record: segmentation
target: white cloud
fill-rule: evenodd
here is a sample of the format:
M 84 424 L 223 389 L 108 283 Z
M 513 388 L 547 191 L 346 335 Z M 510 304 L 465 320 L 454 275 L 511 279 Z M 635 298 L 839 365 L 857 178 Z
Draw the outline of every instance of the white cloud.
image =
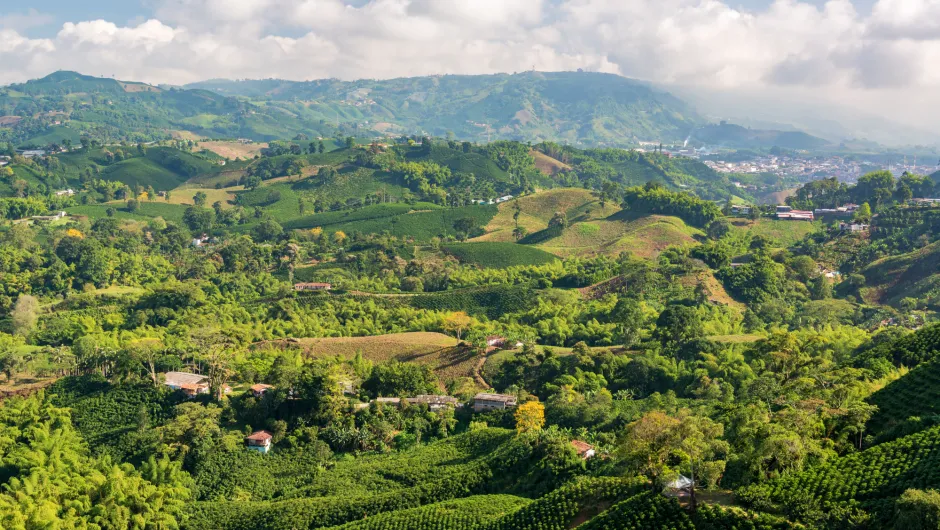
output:
M 401 0 L 364 0 L 352 5 L 343 0 L 155 0 L 154 18 L 133 27 L 102 20 L 68 22 L 52 39 L 30 39 L 22 36 L 27 23 L 0 17 L 0 82 L 23 81 L 60 68 L 150 82 L 184 83 L 214 77 L 350 78 L 376 78 L 443 73 L 483 73 L 584 68 L 656 81 L 735 88 L 784 87 L 827 94 L 834 98 L 869 102 L 877 98 L 940 104 L 934 94 L 940 83 L 940 0 L 879 0 L 869 14 L 857 12 L 850 0 L 831 0 L 821 8 L 799 0 L 776 0 L 766 11 L 746 12 L 732 8 L 728 0 Z M 910 114 L 923 119 L 923 111 Z

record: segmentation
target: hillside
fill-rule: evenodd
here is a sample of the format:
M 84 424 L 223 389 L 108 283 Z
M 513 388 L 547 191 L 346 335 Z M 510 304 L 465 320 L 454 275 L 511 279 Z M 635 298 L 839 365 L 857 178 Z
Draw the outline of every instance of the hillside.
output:
M 416 332 L 374 336 L 370 337 L 349 337 L 293 339 L 273 344 L 288 347 L 299 347 L 311 358 L 339 355 L 350 359 L 360 352 L 365 359 L 378 363 L 391 361 L 413 362 L 429 366 L 439 377 L 441 381 L 450 381 L 457 378 L 473 376 L 476 363 L 476 354 L 471 350 L 458 347 L 459 341 L 452 337 L 437 333 L 426 333 Z
M 918 250 L 897 256 L 892 256 L 875 261 L 861 271 L 866 280 L 865 298 L 870 301 L 895 305 L 900 303 L 903 298 L 912 297 L 931 301 L 932 306 L 940 303 L 940 272 L 937 265 L 940 260 L 940 240 Z
M 22 117 L 9 132 L 12 140 L 20 146 L 43 146 L 49 143 L 60 143 L 67 138 L 76 144 L 80 135 L 92 135 L 103 141 L 126 140 L 134 142 L 168 138 L 173 130 L 186 130 L 203 136 L 230 138 L 244 137 L 263 141 L 294 136 L 301 132 L 326 136 L 333 134 L 333 128 L 303 111 L 293 112 L 278 108 L 269 108 L 204 90 L 163 89 L 143 84 L 82 75 L 74 72 L 59 71 L 43 78 L 0 88 L 0 115 Z
M 928 489 L 940 487 L 940 475 L 937 464 L 940 459 L 940 428 L 933 428 L 919 433 L 882 444 L 848 456 L 831 459 L 825 463 L 803 472 L 786 475 L 758 486 L 747 487 L 737 492 L 737 498 L 746 505 L 759 506 L 801 519 L 825 521 L 829 514 L 839 519 L 853 504 L 871 513 L 875 527 L 887 528 L 895 515 L 894 503 L 890 500 L 899 496 L 909 488 Z
M 290 114 L 302 110 L 326 119 L 367 124 L 383 132 L 411 134 L 426 132 L 439 137 L 451 132 L 461 139 L 478 140 L 504 138 L 537 141 L 552 140 L 595 145 L 630 145 L 639 140 L 681 140 L 692 127 L 702 123 L 702 119 L 683 102 L 644 83 L 610 74 L 566 72 L 527 72 L 513 75 L 440 76 L 344 82 L 335 79 L 300 82 L 276 80 L 238 82 L 222 80 L 191 84 L 187 88 L 203 89 L 218 94 L 266 101 Z
M 826 140 L 798 131 L 786 131 L 751 129 L 723 122 L 717 125 L 708 125 L 697 129 L 691 134 L 691 139 L 702 144 L 740 148 L 766 148 L 777 147 L 796 150 L 809 150 L 821 148 L 831 144 Z

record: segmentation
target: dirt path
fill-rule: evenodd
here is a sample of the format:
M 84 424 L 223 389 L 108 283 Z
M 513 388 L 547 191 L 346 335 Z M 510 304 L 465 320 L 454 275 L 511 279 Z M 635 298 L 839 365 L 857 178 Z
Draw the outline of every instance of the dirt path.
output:
M 487 355 L 482 355 L 477 361 L 473 369 L 473 377 L 477 383 L 486 389 L 492 388 L 490 386 L 483 376 L 483 369 L 487 359 Z

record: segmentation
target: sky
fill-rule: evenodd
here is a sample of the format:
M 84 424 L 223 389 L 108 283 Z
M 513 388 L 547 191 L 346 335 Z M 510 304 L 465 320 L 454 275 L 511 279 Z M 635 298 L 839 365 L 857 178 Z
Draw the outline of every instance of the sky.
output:
M 829 100 L 923 127 L 936 126 L 940 113 L 940 0 L 83 0 L 32 0 L 28 2 L 0 0 L 0 84 L 25 81 L 62 69 L 143 82 L 181 84 L 212 78 L 358 79 L 438 74 L 471 74 L 536 70 L 549 71 L 578 69 L 613 73 L 669 85 L 699 85 L 710 90 L 753 91 Z

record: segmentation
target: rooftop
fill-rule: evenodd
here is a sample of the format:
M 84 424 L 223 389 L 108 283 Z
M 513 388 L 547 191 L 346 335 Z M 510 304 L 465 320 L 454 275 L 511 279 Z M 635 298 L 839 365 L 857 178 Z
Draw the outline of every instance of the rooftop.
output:
M 165 383 L 172 386 L 181 387 L 185 385 L 197 385 L 206 383 L 208 379 L 207 376 L 185 372 L 167 372 L 165 375 Z
M 246 437 L 246 440 L 250 441 L 254 441 L 263 442 L 272 439 L 273 435 L 268 431 L 260 430 L 262 431 L 257 431 Z
M 483 393 L 479 393 L 473 398 L 476 400 L 493 401 L 497 401 L 508 402 L 516 400 L 516 396 L 512 395 L 503 394 Z

